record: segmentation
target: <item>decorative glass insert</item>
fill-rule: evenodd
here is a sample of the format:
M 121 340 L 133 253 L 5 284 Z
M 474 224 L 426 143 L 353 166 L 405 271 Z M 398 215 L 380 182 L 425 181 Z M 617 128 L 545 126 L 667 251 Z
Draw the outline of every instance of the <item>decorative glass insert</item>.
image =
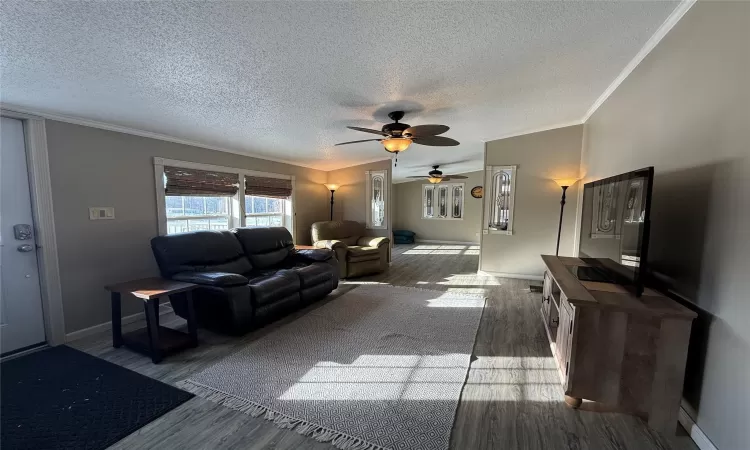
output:
M 437 219 L 458 220 L 463 219 L 464 196 L 464 183 L 441 183 L 439 184 L 423 184 L 422 211 L 423 209 L 422 218 L 427 219 Z
M 428 218 L 434 218 L 434 198 L 433 200 L 434 192 L 434 185 L 423 185 L 423 217 Z
M 438 216 L 441 218 L 446 218 L 448 215 L 448 187 L 443 185 L 438 187 L 438 200 L 439 204 L 438 209 Z
M 515 180 L 516 166 L 488 166 L 486 176 L 486 192 L 485 209 L 485 230 L 490 230 L 497 233 L 508 234 L 512 234 L 513 212 L 515 192 Z
M 452 188 L 452 207 L 451 218 L 462 218 L 463 210 L 463 200 L 464 202 L 463 193 L 463 185 L 454 185 Z
M 372 224 L 377 227 L 383 225 L 385 221 L 384 183 L 384 177 L 380 175 L 375 175 L 372 179 L 372 195 L 371 199 L 372 207 Z
M 367 228 L 374 229 L 388 229 L 387 222 L 388 180 L 386 171 L 366 171 L 367 178 L 366 183 L 367 197 L 369 205 L 367 211 Z

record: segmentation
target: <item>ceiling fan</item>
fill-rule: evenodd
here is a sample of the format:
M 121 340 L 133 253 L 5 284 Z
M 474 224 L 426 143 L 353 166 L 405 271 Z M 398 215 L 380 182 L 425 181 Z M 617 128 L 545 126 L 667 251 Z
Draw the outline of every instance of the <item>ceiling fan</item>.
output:
M 384 125 L 381 130 L 377 130 L 357 127 L 348 126 L 347 128 L 358 131 L 375 134 L 382 136 L 381 138 L 351 141 L 335 144 L 336 146 L 357 143 L 375 141 L 380 141 L 387 152 L 398 154 L 408 149 L 412 143 L 429 146 L 456 146 L 460 143 L 453 139 L 438 135 L 448 131 L 450 127 L 443 125 L 423 125 L 411 126 L 407 124 L 398 122 L 404 117 L 404 111 L 393 111 L 387 115 L 395 122 L 393 123 Z
M 418 176 L 410 176 L 406 178 L 427 178 L 429 182 L 435 184 L 439 183 L 443 181 L 447 181 L 461 179 L 467 179 L 468 177 L 460 175 L 444 175 L 443 172 L 438 169 L 440 165 L 433 165 L 433 170 L 428 173 L 428 175 Z

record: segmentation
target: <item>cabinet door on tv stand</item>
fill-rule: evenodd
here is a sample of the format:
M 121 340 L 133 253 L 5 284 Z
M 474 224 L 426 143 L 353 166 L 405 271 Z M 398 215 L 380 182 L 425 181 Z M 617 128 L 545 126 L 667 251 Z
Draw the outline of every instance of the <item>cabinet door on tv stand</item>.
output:
M 574 312 L 571 305 L 566 301 L 560 301 L 559 318 L 559 326 L 557 330 L 556 349 L 556 354 L 560 369 L 563 375 L 564 381 L 563 386 L 567 385 L 570 373 L 572 336 L 574 328 L 573 317 L 574 319 Z

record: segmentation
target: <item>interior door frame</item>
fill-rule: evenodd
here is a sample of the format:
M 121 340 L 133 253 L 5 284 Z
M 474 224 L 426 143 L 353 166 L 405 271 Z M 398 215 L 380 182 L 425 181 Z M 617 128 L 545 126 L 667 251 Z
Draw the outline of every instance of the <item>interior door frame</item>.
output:
M 19 120 L 23 122 L 27 164 L 29 174 L 32 210 L 36 235 L 37 252 L 45 334 L 47 344 L 51 346 L 65 344 L 65 328 L 58 255 L 54 222 L 53 204 L 46 133 L 45 118 L 0 108 L 0 116 Z

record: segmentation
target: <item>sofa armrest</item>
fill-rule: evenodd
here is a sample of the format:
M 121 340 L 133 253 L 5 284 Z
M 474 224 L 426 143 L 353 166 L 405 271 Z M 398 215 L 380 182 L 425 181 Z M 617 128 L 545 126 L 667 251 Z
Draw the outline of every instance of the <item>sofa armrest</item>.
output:
M 295 250 L 294 255 L 299 259 L 307 261 L 320 262 L 324 262 L 334 257 L 334 251 L 326 248 L 322 248 L 320 249 L 309 249 Z
M 247 278 L 239 274 L 223 272 L 181 272 L 170 277 L 174 280 L 192 283 L 205 286 L 224 287 L 229 287 L 246 285 L 249 282 Z
M 380 247 L 386 245 L 390 243 L 390 239 L 386 237 L 362 237 L 358 239 L 357 243 L 359 246 L 370 247 Z
M 337 240 L 323 240 L 314 242 L 313 246 L 319 249 L 325 249 L 336 250 L 341 249 L 345 250 L 349 248 L 343 241 Z

